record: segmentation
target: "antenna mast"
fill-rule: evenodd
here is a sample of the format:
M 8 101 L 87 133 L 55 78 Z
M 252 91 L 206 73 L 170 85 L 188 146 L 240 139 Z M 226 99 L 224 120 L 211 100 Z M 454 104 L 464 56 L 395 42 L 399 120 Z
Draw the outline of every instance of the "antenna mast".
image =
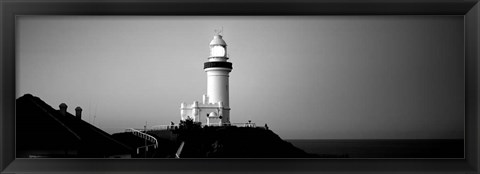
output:
M 88 113 L 88 122 L 91 123 L 91 100 L 89 100 Z
M 97 112 L 97 106 L 99 105 L 96 105 L 95 108 L 94 116 L 93 123 L 95 125 L 96 114 Z

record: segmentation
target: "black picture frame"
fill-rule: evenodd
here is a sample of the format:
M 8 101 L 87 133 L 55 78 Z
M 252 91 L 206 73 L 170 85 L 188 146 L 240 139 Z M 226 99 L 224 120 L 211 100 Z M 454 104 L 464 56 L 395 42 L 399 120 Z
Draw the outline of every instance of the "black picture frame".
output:
M 480 161 L 479 129 L 480 121 L 478 113 L 479 91 L 478 84 L 479 80 L 478 71 L 480 53 L 478 49 L 480 41 L 480 6 L 477 0 L 233 0 L 226 2 L 219 0 L 198 1 L 194 0 L 178 0 L 174 1 L 162 0 L 106 0 L 102 1 L 78 0 L 1 0 L 0 5 L 1 18 L 0 23 L 1 52 L 0 91 L 0 171 L 7 173 L 27 173 L 31 172 L 44 173 L 60 172 L 65 173 L 100 173 L 104 172 L 141 173 L 222 173 L 226 172 L 247 173 L 275 173 L 282 172 L 331 173 L 340 172 L 423 173 L 427 172 L 444 173 L 479 173 Z M 15 18 L 19 15 L 464 15 L 465 23 L 465 109 L 466 113 L 465 118 L 465 159 L 308 159 L 182 159 L 178 160 L 164 159 L 15 159 L 15 22 Z

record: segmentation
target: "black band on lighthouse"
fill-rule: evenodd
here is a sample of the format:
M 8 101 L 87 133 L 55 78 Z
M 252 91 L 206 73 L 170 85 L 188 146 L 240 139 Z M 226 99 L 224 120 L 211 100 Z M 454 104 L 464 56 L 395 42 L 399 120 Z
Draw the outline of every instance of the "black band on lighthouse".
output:
M 233 69 L 232 67 L 232 63 L 230 62 L 205 62 L 204 65 L 204 69 L 209 68 L 217 67 L 226 68 Z

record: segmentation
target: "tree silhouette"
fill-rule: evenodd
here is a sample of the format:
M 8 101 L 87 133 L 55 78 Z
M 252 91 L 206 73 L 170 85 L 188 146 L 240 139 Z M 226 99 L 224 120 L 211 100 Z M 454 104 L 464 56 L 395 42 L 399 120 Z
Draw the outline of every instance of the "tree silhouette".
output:
M 200 129 L 201 127 L 201 122 L 194 122 L 189 116 L 188 118 L 184 120 L 180 120 L 179 127 L 180 130 L 191 130 Z

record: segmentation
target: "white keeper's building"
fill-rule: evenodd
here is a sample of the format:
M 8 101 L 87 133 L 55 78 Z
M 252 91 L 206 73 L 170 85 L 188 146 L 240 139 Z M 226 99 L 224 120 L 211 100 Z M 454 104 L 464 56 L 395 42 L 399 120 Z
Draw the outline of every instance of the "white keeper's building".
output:
M 232 63 L 226 61 L 228 60 L 227 53 L 227 45 L 220 34 L 216 34 L 210 44 L 210 55 L 207 62 L 204 63 L 204 70 L 207 74 L 207 94 L 204 94 L 202 102 L 195 101 L 191 104 L 181 103 L 181 121 L 190 118 L 196 122 L 200 122 L 204 125 L 221 125 L 230 124 L 229 90 L 229 74 L 232 69 Z

